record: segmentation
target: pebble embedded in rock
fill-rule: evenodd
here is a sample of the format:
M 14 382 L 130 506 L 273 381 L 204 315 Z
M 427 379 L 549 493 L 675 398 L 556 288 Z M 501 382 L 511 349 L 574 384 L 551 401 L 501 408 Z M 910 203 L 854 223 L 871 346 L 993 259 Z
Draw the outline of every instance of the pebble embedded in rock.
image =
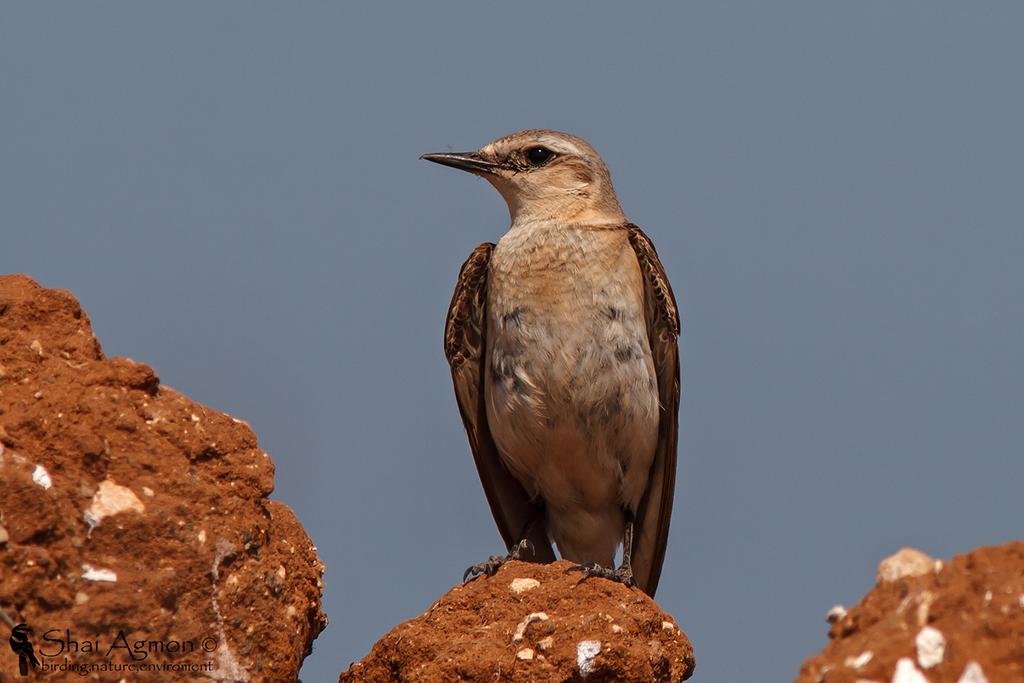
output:
M 969 661 L 965 668 L 957 683 L 989 683 L 989 682 L 980 665 L 974 661 Z
M 836 623 L 846 616 L 847 612 L 846 608 L 843 605 L 837 604 L 828 611 L 826 615 L 826 619 L 827 623 L 832 624 Z
M 540 582 L 538 580 L 531 578 L 515 578 L 510 584 L 510 589 L 517 594 L 521 594 L 527 591 L 531 590 L 540 586 Z
M 897 662 L 894 674 L 891 683 L 929 683 L 927 679 L 916 667 L 911 659 L 907 658 L 900 658 Z
M 922 629 L 916 637 L 915 641 L 918 663 L 925 670 L 932 668 L 942 662 L 945 653 L 946 641 L 942 633 L 933 627 L 928 626 Z
M 923 590 L 916 598 L 918 603 L 917 616 L 918 626 L 925 626 L 928 622 L 929 611 L 933 602 L 935 601 L 935 596 L 931 591 Z
M 937 570 L 941 565 L 932 557 L 916 549 L 907 547 L 902 549 L 893 555 L 884 559 L 879 563 L 876 575 L 876 579 L 879 584 L 898 580 L 906 577 L 923 575 Z
M 553 636 L 548 636 L 538 641 L 537 645 L 537 649 L 542 651 L 546 651 L 550 649 L 553 645 Z
M 107 569 L 96 569 L 88 564 L 82 564 L 82 568 L 83 572 L 81 578 L 85 580 L 101 582 L 117 582 L 117 576 L 114 571 Z
M 547 621 L 549 618 L 547 614 L 542 612 L 528 614 L 519 624 L 516 628 L 511 642 L 519 642 L 523 640 L 527 629 L 531 623 L 542 621 Z
M 46 469 L 41 465 L 36 465 L 32 475 L 32 481 L 45 490 L 51 489 L 52 481 Z
M 582 676 L 586 676 L 593 672 L 595 667 L 595 660 L 600 652 L 601 646 L 601 642 L 596 640 L 586 640 L 577 643 L 577 668 Z
M 524 648 L 519 650 L 516 655 L 517 659 L 524 661 L 530 661 L 534 659 L 534 650 L 530 648 Z
M 859 669 L 869 663 L 873 657 L 873 653 L 870 651 L 866 651 L 855 657 L 848 657 L 845 661 L 846 666 L 855 669 Z
M 97 490 L 92 499 L 89 509 L 85 511 L 84 517 L 91 528 L 97 526 L 104 518 L 128 511 L 132 511 L 142 514 L 145 510 L 145 506 L 130 488 L 116 484 L 113 480 L 107 479 L 100 483 Z

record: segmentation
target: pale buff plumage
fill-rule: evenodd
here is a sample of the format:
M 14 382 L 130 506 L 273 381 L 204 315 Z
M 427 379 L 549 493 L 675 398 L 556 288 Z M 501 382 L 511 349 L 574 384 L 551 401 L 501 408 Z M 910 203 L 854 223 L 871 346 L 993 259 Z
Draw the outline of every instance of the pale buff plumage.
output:
M 529 513 L 522 498 L 544 502 L 546 528 L 564 558 L 610 566 L 630 515 L 638 514 L 641 525 L 637 541 L 645 574 L 640 583 L 653 594 L 664 552 L 675 460 L 675 409 L 679 398 L 675 344 L 678 322 L 665 275 L 645 235 L 628 223 L 616 197 L 607 168 L 593 148 L 579 137 L 533 129 L 501 138 L 473 153 L 426 155 L 428 159 L 474 172 L 492 182 L 507 202 L 513 224 L 496 246 L 481 245 L 464 267 L 449 316 L 445 339 L 460 405 L 491 507 L 507 542 L 514 544 Z M 490 447 L 516 480 L 503 483 L 501 468 L 487 462 Z M 530 150 L 545 149 L 553 156 L 535 164 Z M 482 407 L 475 407 L 482 389 Z M 514 494 L 515 481 L 523 492 Z
M 499 242 L 490 260 L 485 396 L 489 425 L 502 458 L 532 495 L 538 495 L 546 502 L 549 528 L 563 558 L 610 566 L 624 529 L 624 506 L 635 510 L 645 488 L 657 438 L 658 406 L 656 380 L 644 322 L 641 274 L 624 232 L 571 227 L 540 221 L 513 227 Z

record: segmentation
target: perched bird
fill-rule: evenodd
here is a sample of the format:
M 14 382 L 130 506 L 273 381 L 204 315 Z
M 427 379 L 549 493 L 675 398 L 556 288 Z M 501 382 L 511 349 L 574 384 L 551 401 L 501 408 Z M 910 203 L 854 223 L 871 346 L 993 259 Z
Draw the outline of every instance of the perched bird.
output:
M 666 274 L 649 238 L 626 218 L 616 196 L 607 166 L 584 139 L 551 130 L 528 130 L 502 137 L 474 152 L 426 154 L 421 158 L 472 173 L 489 181 L 507 201 L 512 225 L 497 244 L 483 243 L 474 250 L 461 269 L 446 321 L 444 347 L 451 368 L 456 396 L 486 496 L 510 555 L 471 567 L 467 574 L 493 573 L 502 562 L 531 547 L 534 561 L 553 562 L 552 538 L 561 555 L 586 574 L 637 585 L 654 596 L 666 550 L 675 479 L 679 396 L 678 311 Z M 624 546 L 620 568 L 612 568 L 619 542 Z

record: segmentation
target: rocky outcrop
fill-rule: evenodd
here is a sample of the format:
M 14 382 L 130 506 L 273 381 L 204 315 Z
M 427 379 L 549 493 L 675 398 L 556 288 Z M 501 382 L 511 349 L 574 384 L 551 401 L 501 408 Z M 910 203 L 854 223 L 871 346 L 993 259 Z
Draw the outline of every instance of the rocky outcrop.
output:
M 646 683 L 687 680 L 695 668 L 692 645 L 670 615 L 664 613 L 643 591 L 598 578 L 582 580 L 578 572 L 566 571 L 572 564 L 561 561 L 548 565 L 509 561 L 494 577 L 476 579 L 452 589 L 423 614 L 394 628 L 377 642 L 368 656 L 340 675 L 340 683 L 407 681 L 606 681 Z
M 293 680 L 326 620 L 320 609 L 322 565 L 304 529 L 285 505 L 269 500 L 275 467 L 247 424 L 200 405 L 161 383 L 150 367 L 125 358 L 106 358 L 79 303 L 67 292 L 42 288 L 26 276 L 0 276 L 0 609 L 12 623 L 26 623 L 41 667 L 88 668 L 90 680 Z M 6 644 L 0 648 L 0 677 L 17 675 L 18 658 Z
M 913 549 L 905 549 L 880 563 L 876 587 L 849 611 L 837 606 L 830 613 L 833 623 L 829 635 L 831 641 L 822 652 L 804 663 L 796 683 L 998 683 L 1024 680 L 1024 542 L 1014 542 L 998 547 L 983 547 L 943 563 Z

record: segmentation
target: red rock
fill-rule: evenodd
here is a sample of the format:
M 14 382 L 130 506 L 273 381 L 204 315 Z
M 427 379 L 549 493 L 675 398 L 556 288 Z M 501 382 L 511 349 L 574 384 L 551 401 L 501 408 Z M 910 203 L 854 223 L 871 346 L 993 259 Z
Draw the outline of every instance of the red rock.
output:
M 913 680 L 918 673 L 931 683 L 977 682 L 979 669 L 990 683 L 1024 681 L 1024 542 L 1017 541 L 996 547 L 983 547 L 943 563 L 937 572 L 931 559 L 919 564 L 928 571 L 882 581 L 829 630 L 830 643 L 817 655 L 804 662 L 797 683 L 854 683 L 858 681 L 877 681 L 887 683 L 894 679 L 898 663 L 905 680 Z
M 322 565 L 307 534 L 287 506 L 267 498 L 273 487 L 274 466 L 246 424 L 198 404 L 161 383 L 151 367 L 125 358 L 106 358 L 85 314 L 71 293 L 43 288 L 24 275 L 0 277 L 0 508 L 8 542 L 0 545 L 0 607 L 11 619 L 30 625 L 37 655 L 57 651 L 44 637 L 69 631 L 76 642 L 96 641 L 103 652 L 122 630 L 128 641 L 194 642 L 193 654 L 149 653 L 147 664 L 214 663 L 215 672 L 149 674 L 152 680 L 231 678 L 258 680 L 293 680 L 326 620 L 320 609 Z M 107 657 L 102 652 L 70 654 L 76 664 L 131 663 L 129 652 L 118 648 Z M 0 649 L 0 673 L 17 672 L 18 659 L 6 645 Z M 136 679 L 122 670 L 92 674 L 94 680 Z M 44 664 L 64 662 L 65 652 L 56 657 L 41 657 Z
M 452 589 L 423 614 L 394 628 L 377 642 L 368 656 L 340 675 L 340 683 L 407 681 L 581 681 L 635 683 L 686 680 L 694 670 L 693 646 L 671 618 L 640 590 L 597 578 L 582 580 L 579 573 L 565 571 L 572 563 L 560 561 L 550 565 L 509 562 L 494 577 L 480 578 Z M 540 583 L 528 590 L 515 590 L 529 584 L 523 579 L 532 579 Z

